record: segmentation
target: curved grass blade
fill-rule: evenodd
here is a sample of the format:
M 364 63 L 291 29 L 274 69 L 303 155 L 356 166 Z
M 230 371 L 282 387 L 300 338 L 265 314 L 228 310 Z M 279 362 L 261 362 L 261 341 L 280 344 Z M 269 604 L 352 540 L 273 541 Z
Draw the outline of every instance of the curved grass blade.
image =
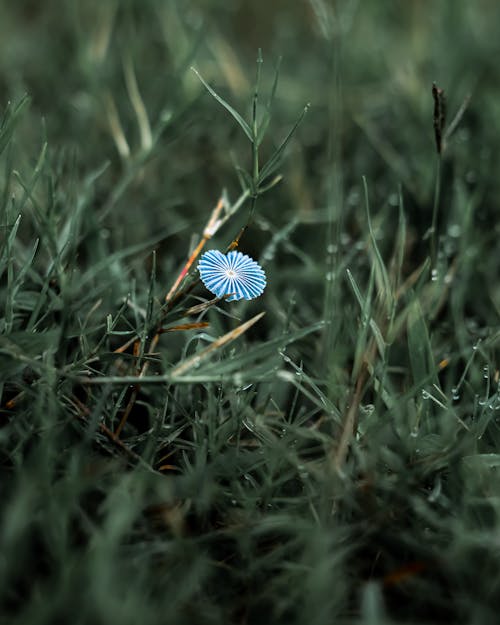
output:
M 236 339 L 264 316 L 266 312 L 261 312 L 246 322 L 222 336 L 208 347 L 191 357 L 178 364 L 171 373 L 171 377 L 175 379 L 191 369 L 198 366 L 200 362 L 210 356 L 213 352 Z
M 288 134 L 263 167 L 259 176 L 259 184 L 265 181 L 271 174 L 275 172 L 279 165 L 283 153 L 290 140 L 305 116 L 309 108 L 309 103 L 304 108 L 301 114 Z
M 254 140 L 253 134 L 249 125 L 235 109 L 225 100 L 214 91 L 210 86 L 202 77 L 196 69 L 192 67 L 192 71 L 196 74 L 199 79 L 212 96 L 228 111 L 237 122 L 245 133 L 248 138 L 252 143 Z
M 262 119 L 257 133 L 256 140 L 257 146 L 260 146 L 264 137 L 270 122 L 272 114 L 272 108 L 274 101 L 278 83 L 280 67 L 281 63 L 282 57 L 280 57 L 275 71 L 275 75 L 269 99 L 265 108 L 265 111 Z
M 14 128 L 18 118 L 24 109 L 30 102 L 30 98 L 26 93 L 14 107 L 9 103 L 0 124 L 0 154 L 1 154 L 9 142 Z

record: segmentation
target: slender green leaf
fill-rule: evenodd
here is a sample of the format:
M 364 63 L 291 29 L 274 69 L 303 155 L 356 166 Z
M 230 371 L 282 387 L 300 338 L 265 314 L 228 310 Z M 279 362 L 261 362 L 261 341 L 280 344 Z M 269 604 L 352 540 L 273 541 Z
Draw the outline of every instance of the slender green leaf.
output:
M 9 103 L 0 123 L 0 154 L 2 154 L 11 139 L 13 131 L 17 122 L 25 108 L 30 104 L 30 98 L 25 94 L 14 107 L 11 103 Z
M 418 299 L 414 296 L 410 306 L 407 322 L 407 335 L 409 356 L 414 384 L 418 386 L 423 384 L 431 377 L 437 385 L 438 382 L 436 375 L 436 367 L 433 361 L 432 350 L 426 322 Z
M 234 108 L 225 100 L 214 91 L 210 86 L 202 77 L 196 69 L 192 67 L 192 71 L 196 74 L 199 79 L 212 96 L 228 111 L 237 122 L 245 133 L 249 140 L 253 142 L 253 135 L 252 130 L 248 124 Z
M 269 98 L 262 118 L 258 129 L 256 142 L 258 147 L 261 144 L 269 126 L 270 121 L 272 117 L 272 110 L 274 102 L 276 92 L 278 84 L 279 73 L 282 57 L 280 57 L 275 72 L 274 80 Z
M 265 182 L 267 178 L 273 174 L 278 168 L 285 149 L 308 111 L 309 105 L 306 105 L 299 117 L 288 134 L 280 145 L 275 151 L 267 162 L 262 168 L 259 175 L 259 186 Z

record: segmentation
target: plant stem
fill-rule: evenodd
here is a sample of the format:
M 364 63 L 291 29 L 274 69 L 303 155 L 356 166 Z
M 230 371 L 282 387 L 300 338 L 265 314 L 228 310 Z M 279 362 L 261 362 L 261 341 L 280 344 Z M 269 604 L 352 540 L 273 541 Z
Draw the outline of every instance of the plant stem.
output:
M 437 269 L 436 265 L 437 263 L 437 248 L 438 244 L 437 239 L 437 225 L 438 213 L 441 191 L 441 164 L 442 160 L 440 154 L 438 154 L 437 161 L 435 187 L 434 191 L 433 212 L 430 232 L 431 234 L 431 248 L 430 252 L 431 256 L 431 274 L 434 274 Z

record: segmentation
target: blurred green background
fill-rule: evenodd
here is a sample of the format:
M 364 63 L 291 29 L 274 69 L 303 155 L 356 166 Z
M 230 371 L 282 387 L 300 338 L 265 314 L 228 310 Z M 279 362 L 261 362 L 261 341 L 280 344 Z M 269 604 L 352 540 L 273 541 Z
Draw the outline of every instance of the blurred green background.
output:
M 2 506 L 0 576 L 4 614 L 11 624 L 94 623 L 311 623 L 467 622 L 494 623 L 500 592 L 498 559 L 499 497 L 498 359 L 500 243 L 498 154 L 500 147 L 500 4 L 492 0 L 407 0 L 403 2 L 347 0 L 125 0 L 23 0 L 0 3 L 0 112 L 27 94 L 30 98 L 0 163 L 3 231 L 11 233 L 18 212 L 23 214 L 15 244 L 4 237 L 7 278 L 1 292 L 5 313 L 1 359 Z M 251 147 L 240 127 L 200 83 L 191 66 L 239 112 L 250 120 L 258 50 L 263 54 L 261 102 L 266 101 L 279 64 L 279 85 L 260 159 L 269 158 L 309 103 L 309 109 L 287 148 L 278 185 L 258 199 L 256 211 L 239 248 L 260 261 L 269 276 L 266 292 L 256 301 L 209 312 L 210 333 L 163 336 L 156 368 L 162 372 L 217 336 L 264 309 L 267 316 L 216 363 L 233 374 L 219 384 L 202 368 L 198 381 L 146 387 L 118 446 L 97 425 L 113 426 L 127 398 L 125 386 L 74 388 L 72 375 L 118 375 L 106 322 L 130 296 L 125 329 L 141 328 L 143 310 L 167 293 L 223 191 L 235 202 L 240 192 L 236 166 L 251 168 Z M 427 280 L 429 241 L 438 167 L 433 124 L 432 82 L 446 91 L 448 124 L 457 123 L 441 158 L 441 192 L 438 202 L 438 284 Z M 329 469 L 368 342 L 387 349 L 364 380 L 356 432 L 342 473 L 331 475 Z M 364 315 L 381 313 L 375 242 L 392 279 L 396 331 L 375 344 Z M 247 204 L 209 244 L 224 250 L 248 219 Z M 319 321 L 326 324 L 290 347 L 286 341 Z M 200 286 L 188 302 L 193 305 L 208 295 Z M 361 311 L 359 299 L 372 295 L 374 307 Z M 364 197 L 364 175 L 370 200 L 371 232 Z M 7 411 L 7 402 L 19 394 L 25 397 Z M 156 283 L 149 277 L 156 249 Z M 29 261 L 35 236 L 42 241 Z M 376 318 L 384 333 L 388 317 Z
M 331 218 L 345 223 L 350 234 L 355 235 L 362 219 L 361 176 L 367 175 L 375 213 L 384 210 L 388 219 L 384 239 L 390 239 L 390 224 L 397 219 L 397 185 L 403 184 L 411 236 L 419 241 L 430 223 L 435 167 L 431 87 L 433 80 L 447 92 L 449 122 L 469 94 L 472 100 L 448 150 L 445 180 L 457 180 L 469 189 L 482 185 L 485 199 L 473 216 L 478 228 L 499 234 L 491 199 L 498 194 L 495 166 L 500 115 L 496 63 L 499 51 L 497 28 L 500 10 L 494 1 L 477 2 L 416 0 L 403 3 L 313 0 L 254 2 L 77 2 L 3 3 L 0 24 L 0 86 L 4 104 L 28 92 L 32 100 L 29 118 L 23 122 L 21 143 L 25 159 L 33 159 L 45 135 L 61 168 L 72 166 L 75 175 L 87 174 L 109 160 L 112 164 L 98 180 L 95 206 L 98 211 L 132 159 L 141 151 L 140 131 L 126 85 L 126 67 L 132 65 L 151 127 L 162 133 L 151 157 L 114 205 L 105 221 L 112 247 L 146 239 L 157 232 L 176 233 L 161 250 L 165 271 L 170 271 L 186 255 L 186 237 L 199 230 L 224 187 L 233 199 L 239 191 L 233 162 L 249 167 L 250 151 L 246 138 L 227 113 L 205 91 L 189 67 L 194 65 L 206 80 L 244 114 L 249 116 L 258 47 L 263 48 L 263 92 L 270 89 L 279 57 L 282 61 L 273 121 L 261 153 L 264 159 L 284 136 L 306 103 L 312 105 L 290 148 L 284 169 L 285 183 L 259 201 L 260 218 L 244 245 L 255 255 L 269 239 L 269 232 L 295 219 L 304 226 L 289 233 L 290 242 L 319 262 L 315 271 L 309 265 L 306 280 L 320 289 L 324 277 L 321 268 L 325 253 L 324 224 Z M 291 248 L 281 254 L 274 279 L 284 291 L 305 261 Z M 443 195 L 440 220 L 444 230 L 456 222 L 452 184 Z M 127 144 L 125 157 L 118 154 L 116 123 L 120 125 Z M 238 229 L 233 224 L 233 231 L 224 233 L 227 241 Z

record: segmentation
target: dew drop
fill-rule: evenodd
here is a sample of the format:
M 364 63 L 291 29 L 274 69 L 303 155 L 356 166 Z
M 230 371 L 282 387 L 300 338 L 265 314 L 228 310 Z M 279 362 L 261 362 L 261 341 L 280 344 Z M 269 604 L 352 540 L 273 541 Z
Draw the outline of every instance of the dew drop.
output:
M 298 465 L 297 470 L 298 468 L 299 476 L 302 479 L 307 479 L 309 476 L 309 474 L 305 466 L 303 465 Z
M 375 409 L 375 406 L 372 404 L 368 404 L 360 406 L 360 411 L 367 416 L 368 416 L 372 415 Z
M 356 188 L 351 190 L 347 197 L 347 203 L 351 206 L 355 206 L 359 203 L 360 199 L 360 194 L 359 192 Z
M 438 271 L 435 267 L 431 272 L 431 281 L 435 282 L 436 281 L 438 280 Z
M 397 207 L 399 204 L 399 198 L 397 194 L 395 193 L 391 193 L 388 198 L 388 202 L 390 206 Z
M 235 385 L 236 386 L 242 386 L 243 382 L 243 375 L 242 377 L 241 373 L 236 373 L 233 378 L 233 382 Z

